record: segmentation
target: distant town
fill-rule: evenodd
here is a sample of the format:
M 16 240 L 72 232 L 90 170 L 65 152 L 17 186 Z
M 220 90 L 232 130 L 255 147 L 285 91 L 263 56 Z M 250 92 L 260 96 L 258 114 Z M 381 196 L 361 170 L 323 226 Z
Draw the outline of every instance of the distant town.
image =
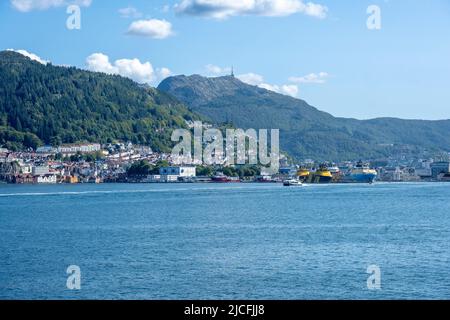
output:
M 211 183 L 244 182 L 277 183 L 293 177 L 307 183 L 331 183 L 362 182 L 371 183 L 375 181 L 390 182 L 431 182 L 450 181 L 450 169 L 449 154 L 436 158 L 409 160 L 401 157 L 369 161 L 356 160 L 339 163 L 317 163 L 312 160 L 305 160 L 300 163 L 294 163 L 285 157 L 280 160 L 280 169 L 277 174 L 269 175 L 264 172 L 264 168 L 248 165 L 227 167 L 219 166 L 208 167 L 198 166 L 180 166 L 174 165 L 170 154 L 153 152 L 149 147 L 134 145 L 130 143 L 114 143 L 103 145 L 96 143 L 62 145 L 58 147 L 46 146 L 31 150 L 15 152 L 0 147 L 0 183 L 23 184 L 131 183 Z

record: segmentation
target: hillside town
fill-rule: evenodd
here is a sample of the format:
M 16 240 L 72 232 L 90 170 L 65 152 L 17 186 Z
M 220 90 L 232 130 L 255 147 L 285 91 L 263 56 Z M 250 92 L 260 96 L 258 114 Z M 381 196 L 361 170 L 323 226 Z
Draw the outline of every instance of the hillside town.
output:
M 325 170 L 330 173 L 330 183 L 345 182 L 345 174 L 358 166 L 358 160 L 339 163 L 325 163 L 327 168 L 323 169 L 324 164 L 309 160 L 305 160 L 301 163 L 293 164 L 287 158 L 281 157 L 279 174 L 271 175 L 264 174 L 264 169 L 257 169 L 247 168 L 239 171 L 235 168 L 217 167 L 209 168 L 189 166 L 178 166 L 174 165 L 170 154 L 153 152 L 149 147 L 134 145 L 130 142 L 101 145 L 97 143 L 62 145 L 58 147 L 46 146 L 31 150 L 16 152 L 9 151 L 5 148 L 0 148 L 0 182 L 16 184 L 101 183 L 183 183 L 228 182 L 281 182 L 288 177 L 301 175 L 302 170 L 312 175 L 320 170 Z M 447 154 L 439 159 L 435 158 L 410 160 L 393 158 L 367 162 L 375 171 L 376 182 L 429 182 L 450 181 L 450 162 Z

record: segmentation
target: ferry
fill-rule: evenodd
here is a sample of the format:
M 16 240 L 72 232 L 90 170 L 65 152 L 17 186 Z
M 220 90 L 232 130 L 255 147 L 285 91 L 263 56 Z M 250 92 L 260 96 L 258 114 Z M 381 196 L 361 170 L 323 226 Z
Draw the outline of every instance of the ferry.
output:
M 376 170 L 370 168 L 368 164 L 364 163 L 360 160 L 357 165 L 348 172 L 343 178 L 343 182 L 352 183 L 370 183 L 370 184 L 374 182 L 378 175 Z

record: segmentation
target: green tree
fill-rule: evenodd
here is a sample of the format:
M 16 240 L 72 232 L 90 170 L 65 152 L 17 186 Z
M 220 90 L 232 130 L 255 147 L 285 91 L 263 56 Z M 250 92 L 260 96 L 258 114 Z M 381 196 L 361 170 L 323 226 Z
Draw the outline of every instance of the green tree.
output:
M 196 168 L 196 172 L 197 176 L 212 176 L 214 173 L 214 169 L 210 166 L 197 166 Z
M 127 170 L 127 174 L 131 176 L 136 175 L 147 175 L 151 174 L 154 168 L 153 167 L 147 160 L 142 160 L 132 164 Z

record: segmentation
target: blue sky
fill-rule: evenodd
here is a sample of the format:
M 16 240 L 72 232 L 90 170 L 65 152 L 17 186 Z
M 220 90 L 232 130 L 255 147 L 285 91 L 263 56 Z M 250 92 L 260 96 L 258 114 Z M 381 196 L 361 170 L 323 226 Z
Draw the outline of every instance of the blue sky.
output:
M 392 117 L 423 119 L 450 119 L 450 0 L 339 0 L 313 0 L 315 7 L 309 7 L 299 0 L 221 0 L 222 7 L 214 6 L 214 0 L 128 0 L 68 0 L 62 5 L 63 0 L 3 0 L 0 5 L 0 49 L 23 49 L 55 64 L 69 65 L 128 76 L 140 82 L 147 82 L 153 85 L 169 74 L 200 74 L 212 76 L 228 73 L 231 65 L 235 67 L 235 73 L 247 82 L 299 97 L 320 109 L 336 116 L 361 118 Z M 81 30 L 66 29 L 67 5 L 75 2 L 81 5 Z M 377 5 L 381 10 L 381 30 L 368 30 L 366 23 L 369 16 L 366 11 L 370 5 Z M 124 8 L 136 9 L 120 12 Z

